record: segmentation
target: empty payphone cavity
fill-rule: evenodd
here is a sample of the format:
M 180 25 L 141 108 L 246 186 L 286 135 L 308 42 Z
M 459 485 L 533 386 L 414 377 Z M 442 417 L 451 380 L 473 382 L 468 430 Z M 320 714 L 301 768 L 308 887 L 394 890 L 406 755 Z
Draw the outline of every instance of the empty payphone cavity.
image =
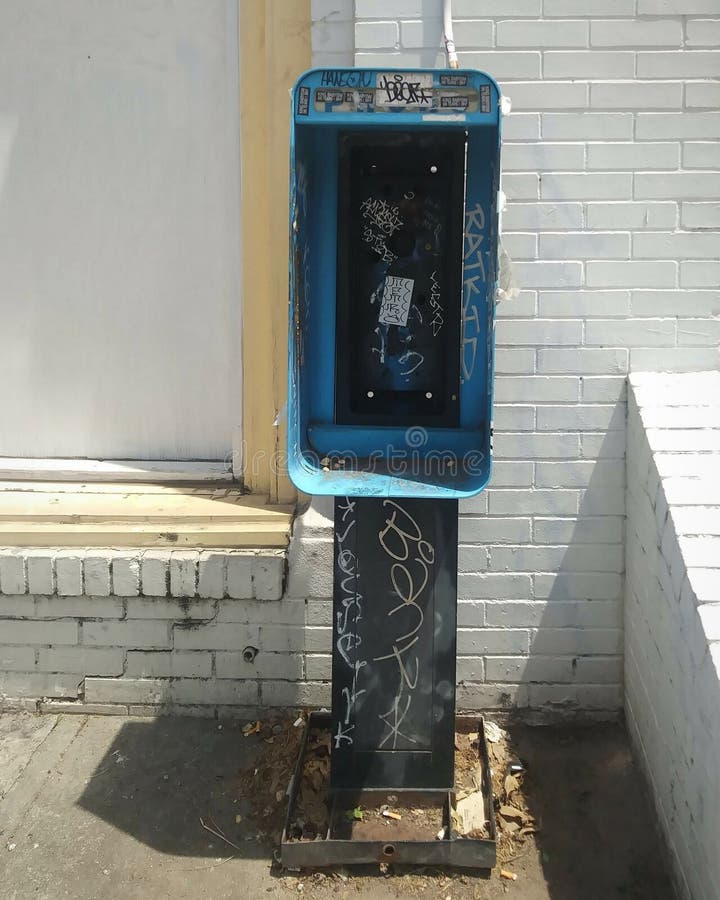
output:
M 323 70 L 310 70 L 298 80 L 293 93 L 291 151 L 291 325 L 288 424 L 289 473 L 294 483 L 307 493 L 365 496 L 462 497 L 480 492 L 490 476 L 494 307 L 497 262 L 500 125 L 499 91 L 490 76 L 474 71 Z

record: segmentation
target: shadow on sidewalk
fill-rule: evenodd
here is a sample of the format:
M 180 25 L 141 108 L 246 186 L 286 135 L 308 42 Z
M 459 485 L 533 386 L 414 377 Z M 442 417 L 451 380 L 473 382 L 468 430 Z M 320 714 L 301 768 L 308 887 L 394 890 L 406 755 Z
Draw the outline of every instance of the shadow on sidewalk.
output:
M 120 728 L 77 803 L 80 807 L 141 842 L 163 853 L 183 856 L 256 858 L 271 855 L 264 838 L 246 819 L 248 804 L 240 794 L 239 771 L 251 766 L 260 742 L 257 736 L 243 737 L 242 723 L 234 720 L 218 722 L 200 718 L 164 717 L 159 719 L 130 720 Z M 203 827 L 201 820 L 210 828 L 222 834 L 237 847 L 232 846 Z

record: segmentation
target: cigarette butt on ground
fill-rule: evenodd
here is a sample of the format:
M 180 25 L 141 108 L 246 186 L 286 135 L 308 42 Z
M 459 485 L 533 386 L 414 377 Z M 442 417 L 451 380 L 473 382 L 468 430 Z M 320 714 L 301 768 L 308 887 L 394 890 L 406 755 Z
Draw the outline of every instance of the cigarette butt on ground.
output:
M 517 874 L 501 868 L 500 873 L 501 878 L 514 881 L 517 880 Z
M 402 816 L 399 814 L 390 810 L 383 810 L 382 814 L 384 817 L 396 820 L 401 820 Z

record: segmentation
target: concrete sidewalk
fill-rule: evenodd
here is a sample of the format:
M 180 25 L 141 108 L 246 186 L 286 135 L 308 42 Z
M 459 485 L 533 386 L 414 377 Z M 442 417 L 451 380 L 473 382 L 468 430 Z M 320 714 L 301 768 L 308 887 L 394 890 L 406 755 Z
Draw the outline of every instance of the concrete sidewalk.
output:
M 517 882 L 500 881 L 496 869 L 491 877 L 449 872 L 398 873 L 384 878 L 377 872 L 298 875 L 272 869 L 273 836 L 259 836 L 239 789 L 238 771 L 251 765 L 261 743 L 257 737 L 243 738 L 240 722 L 182 718 L 151 719 L 7 713 L 0 715 L 0 896 L 1 900 L 166 898 L 285 897 L 361 897 L 496 898 L 510 895 L 527 900 L 587 900 L 632 897 L 636 900 L 669 900 L 673 897 L 648 807 L 621 728 L 612 724 L 577 730 L 516 728 L 514 733 L 535 783 L 536 815 L 543 827 L 521 858 L 507 865 L 518 874 Z M 216 824 L 240 849 L 236 851 L 204 829 L 200 821 Z

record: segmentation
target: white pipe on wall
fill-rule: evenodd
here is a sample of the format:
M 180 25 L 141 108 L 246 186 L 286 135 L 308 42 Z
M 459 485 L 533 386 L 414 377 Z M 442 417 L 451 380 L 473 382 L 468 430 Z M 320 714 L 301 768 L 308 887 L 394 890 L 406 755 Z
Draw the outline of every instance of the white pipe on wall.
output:
M 459 68 L 459 61 L 455 46 L 453 30 L 452 9 L 452 0 L 443 0 L 443 20 L 444 40 L 449 68 Z

